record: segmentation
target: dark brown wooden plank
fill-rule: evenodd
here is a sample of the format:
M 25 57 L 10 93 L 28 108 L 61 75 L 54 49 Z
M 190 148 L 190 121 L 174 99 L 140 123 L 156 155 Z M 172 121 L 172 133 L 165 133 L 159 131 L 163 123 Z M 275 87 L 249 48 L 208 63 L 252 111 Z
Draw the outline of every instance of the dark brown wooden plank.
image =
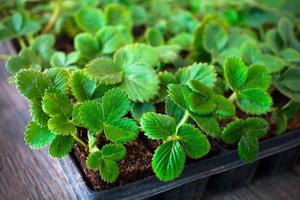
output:
M 0 59 L 0 199 L 7 199 L 11 200 L 18 199 L 75 199 L 74 194 L 64 175 L 64 174 L 58 161 L 49 157 L 46 149 L 39 151 L 32 151 L 24 144 L 23 134 L 27 123 L 30 119 L 28 108 L 28 102 L 17 93 L 15 86 L 10 84 L 6 81 L 9 76 L 4 67 L 4 61 Z M 5 54 L 15 54 L 9 43 L 5 42 L 6 43 L 0 43 L 0 53 Z

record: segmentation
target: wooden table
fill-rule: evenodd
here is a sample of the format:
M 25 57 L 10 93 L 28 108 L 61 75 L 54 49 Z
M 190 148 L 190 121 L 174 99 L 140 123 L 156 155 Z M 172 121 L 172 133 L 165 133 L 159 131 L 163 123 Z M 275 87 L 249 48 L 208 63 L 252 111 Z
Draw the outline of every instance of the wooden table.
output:
M 75 199 L 75 196 L 65 177 L 63 172 L 57 160 L 53 159 L 48 156 L 47 149 L 36 151 L 31 150 L 25 145 L 23 135 L 27 123 L 30 119 L 28 110 L 29 106 L 27 101 L 23 97 L 17 93 L 15 86 L 6 82 L 9 76 L 4 67 L 4 61 L 0 59 L 0 199 L 6 200 L 45 199 Z M 213 200 L 219 199 L 236 200 L 242 199 L 245 200 L 263 199 L 278 200 L 300 200 L 300 165 L 296 169 L 297 173 L 292 171 L 268 178 L 261 179 L 250 185 L 240 189 L 223 194 L 217 194 L 205 193 L 204 199 Z M 8 42 L 1 42 L 0 54 L 15 54 Z

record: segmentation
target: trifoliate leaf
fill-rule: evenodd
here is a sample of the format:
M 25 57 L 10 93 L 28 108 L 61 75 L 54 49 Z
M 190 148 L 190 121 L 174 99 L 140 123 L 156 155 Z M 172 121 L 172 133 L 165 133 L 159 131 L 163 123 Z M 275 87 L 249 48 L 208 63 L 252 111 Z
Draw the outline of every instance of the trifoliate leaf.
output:
M 106 26 L 102 28 L 96 33 L 96 37 L 98 41 L 102 48 L 101 47 L 101 52 L 104 54 L 110 54 L 114 52 L 119 48 L 125 44 L 127 43 L 127 42 L 124 37 L 121 33 L 119 29 L 116 27 L 110 26 Z
M 260 65 L 256 64 L 254 64 L 250 66 L 248 70 L 248 75 L 246 83 L 244 87 L 245 88 L 261 88 L 265 90 L 266 90 L 270 87 L 271 83 L 271 76 L 269 72 L 265 66 Z
M 253 63 L 258 64 L 265 66 L 268 70 L 271 73 L 275 73 L 279 72 L 284 69 L 286 64 L 283 59 L 280 58 L 272 55 L 260 55 L 258 59 Z
M 152 98 L 153 98 L 158 94 L 159 90 L 159 82 L 158 77 L 155 71 L 151 66 L 143 64 L 130 64 L 132 65 L 127 65 L 124 69 L 123 74 L 124 72 L 123 79 L 123 80 L 119 86 L 122 90 L 126 92 L 133 101 L 143 102 L 148 101 Z
M 78 61 L 79 57 L 79 53 L 77 52 L 72 52 L 67 55 L 63 52 L 58 51 L 58 52 L 53 53 L 53 54 L 50 59 L 50 63 L 52 67 L 60 67 L 58 68 L 66 67 L 70 68 L 75 66 L 74 64 Z
M 48 128 L 39 126 L 36 122 L 33 121 L 28 124 L 28 125 L 25 132 L 25 141 L 28 146 L 29 144 L 32 149 L 39 149 L 44 147 L 48 144 L 53 141 L 56 136 L 56 135 L 51 132 Z
M 272 103 L 272 99 L 270 95 L 265 91 L 260 88 L 249 88 L 251 89 L 246 89 L 241 91 L 237 96 L 237 103 L 240 109 L 247 113 L 259 115 L 266 113 L 271 110 Z
M 44 91 L 50 86 L 50 81 L 46 76 L 41 73 L 31 69 L 25 69 L 27 70 L 22 70 L 17 73 L 16 78 L 16 84 L 18 89 L 22 95 L 31 100 L 38 99 L 39 99 L 44 95 Z
M 259 138 L 265 135 L 269 129 L 269 125 L 267 121 L 265 119 L 256 117 L 254 117 L 246 119 L 245 128 L 245 132 L 247 135 L 254 136 L 258 138 Z
M 87 6 L 83 7 L 78 11 L 76 12 L 75 17 L 75 21 L 78 27 L 84 31 L 92 33 L 94 33 L 101 28 L 105 24 L 105 20 L 102 12 L 100 9 L 91 7 L 85 7 Z
M 103 159 L 103 161 L 102 161 L 99 169 L 101 178 L 106 182 L 111 183 L 112 183 L 116 180 L 119 175 L 119 169 L 118 164 L 114 161 L 110 159 Z
M 227 126 L 223 129 L 221 137 L 224 142 L 228 144 L 234 144 L 238 142 L 244 133 L 243 131 L 245 126 L 245 120 L 237 120 L 225 125 Z
M 57 90 L 63 93 L 63 94 L 67 94 L 69 89 L 69 73 L 67 70 L 60 68 L 51 68 L 47 70 L 46 69 L 45 74 L 52 82 L 53 87 Z
M 57 158 L 61 158 L 68 154 L 71 150 L 73 146 L 74 142 L 74 139 L 71 137 L 73 136 L 56 136 L 52 143 L 51 144 L 49 149 L 49 153 L 52 157 Z
M 208 24 L 205 28 L 203 38 L 203 46 L 205 49 L 207 51 L 211 53 L 216 53 L 223 49 L 225 46 L 227 42 L 228 38 L 228 36 L 223 27 L 216 23 L 211 23 L 213 24 Z
M 130 108 L 131 104 L 130 100 L 128 99 L 128 95 L 124 92 L 119 89 L 114 88 L 116 89 L 112 89 L 105 93 L 105 94 L 102 98 L 102 108 L 104 119 L 104 120 L 108 122 L 113 121 L 122 117 L 126 114 L 127 114 Z
M 237 57 L 230 57 L 225 61 L 224 68 L 224 74 L 225 78 L 232 90 L 239 90 L 245 83 L 247 79 L 248 72 L 248 68 L 247 67 L 241 59 Z
M 76 51 L 78 51 L 82 57 L 89 60 L 94 58 L 99 55 L 100 55 L 101 51 L 101 48 L 96 38 L 94 38 L 91 34 L 87 33 L 83 33 L 76 35 L 76 37 L 74 39 L 74 44 Z
M 46 127 L 49 119 L 49 116 L 44 112 L 42 108 L 42 104 L 40 100 L 33 100 L 31 104 L 31 109 L 30 107 L 31 113 L 31 115 L 33 119 L 38 125 L 42 127 Z
M 243 160 L 248 163 L 253 163 L 256 159 L 258 152 L 258 150 L 259 146 L 257 138 L 253 136 L 243 135 L 240 140 L 238 144 L 238 149 L 239 157 Z
M 70 100 L 68 97 L 57 91 L 46 91 L 42 101 L 42 107 L 45 113 L 46 113 L 51 116 L 58 115 L 72 116 L 72 105 Z
M 185 153 L 184 148 L 183 148 L 178 140 L 174 140 L 165 143 L 159 146 L 156 150 L 153 156 L 152 161 L 152 167 L 154 172 L 158 178 L 162 181 L 169 181 L 174 179 L 178 177 L 181 173 L 184 167 L 185 159 Z
M 154 67 L 158 64 L 159 60 L 158 54 L 154 48 L 148 45 L 136 43 L 137 44 L 131 44 L 123 47 L 117 51 L 114 55 L 114 60 L 117 65 L 122 67 L 123 68 L 127 69 L 126 68 L 131 65 L 142 64 Z
M 86 163 L 89 169 L 96 170 L 100 168 L 101 162 L 103 162 L 103 158 L 102 153 L 101 151 L 95 151 L 97 152 L 90 153 L 88 157 L 87 158 Z
M 144 132 L 145 132 L 145 135 L 151 139 L 159 139 L 166 140 L 168 136 L 174 135 L 176 131 L 176 123 L 174 119 L 166 115 L 159 114 L 152 112 L 148 112 L 143 115 L 140 123 Z
M 101 151 L 102 151 L 102 154 L 103 158 L 111 159 L 115 161 L 119 161 L 123 159 L 125 159 L 124 158 L 126 154 L 126 149 L 123 144 L 118 144 L 114 143 L 116 144 L 110 144 L 104 145 Z
M 104 123 L 104 131 L 105 135 L 110 141 L 115 142 L 121 142 L 121 143 L 130 141 L 136 138 L 138 133 L 138 127 L 136 123 L 132 119 L 126 118 L 122 118 L 108 123 Z
M 96 88 L 96 82 L 89 77 L 82 71 L 76 71 L 72 73 L 70 83 L 72 93 L 78 101 L 82 102 L 83 101 L 90 100 L 93 95 Z
M 211 88 L 213 87 L 216 81 L 216 79 L 217 75 L 213 66 L 202 63 L 197 63 L 199 64 L 193 64 L 193 65 L 179 69 L 179 70 L 176 75 L 178 79 L 181 84 L 189 84 L 187 83 L 191 80 L 195 80 L 198 81 L 207 86 Z
M 164 45 L 164 39 L 162 34 L 158 29 L 154 28 L 148 28 L 146 31 L 145 35 L 147 43 L 151 45 L 152 46 L 159 46 Z
M 289 62 L 300 62 L 300 53 L 297 51 L 291 48 L 287 48 L 283 50 L 278 54 L 283 58 L 283 59 Z
M 108 25 L 114 25 L 112 26 L 119 25 L 123 25 L 129 28 L 131 28 L 132 24 L 131 14 L 127 8 L 121 4 L 117 3 L 109 3 L 105 8 L 105 15 L 107 22 Z
M 192 158 L 200 158 L 207 154 L 210 150 L 210 144 L 206 136 L 198 129 L 197 130 L 194 126 L 187 124 L 183 124 L 178 130 L 178 135 L 181 139 L 179 140 L 182 141 L 182 144 L 188 156 Z
M 215 112 L 221 119 L 226 119 L 231 118 L 235 116 L 235 112 L 236 112 L 235 108 L 232 102 L 224 97 L 224 96 L 219 95 L 215 95 L 213 98 L 213 100 L 217 106 Z
M 48 122 L 48 127 L 54 134 L 61 135 L 65 136 L 68 135 L 76 134 L 77 130 L 74 123 L 69 119 L 66 116 L 62 115 L 55 115 L 50 118 Z
M 144 113 L 151 112 L 155 112 L 155 106 L 154 108 L 153 104 L 149 103 L 134 103 L 131 109 L 131 114 L 134 119 L 138 121 L 140 121 L 140 119 Z
M 219 124 L 215 117 L 214 117 L 210 115 L 205 116 L 201 116 L 194 114 L 190 113 L 190 115 L 200 128 L 202 130 L 207 134 L 215 138 L 216 138 L 220 137 L 221 131 L 220 125 Z
M 115 64 L 114 63 L 111 59 L 107 58 L 98 58 L 91 61 L 87 64 L 85 68 L 85 72 L 93 78 L 101 83 L 108 84 L 114 84 L 119 83 L 122 81 L 123 73 L 121 68 Z
M 102 107 L 100 103 L 96 101 L 86 101 L 84 102 L 83 102 L 79 109 L 80 120 L 81 122 L 84 126 L 85 127 L 94 132 L 97 133 L 102 129 L 103 129 L 103 121 L 104 123 L 103 112 Z

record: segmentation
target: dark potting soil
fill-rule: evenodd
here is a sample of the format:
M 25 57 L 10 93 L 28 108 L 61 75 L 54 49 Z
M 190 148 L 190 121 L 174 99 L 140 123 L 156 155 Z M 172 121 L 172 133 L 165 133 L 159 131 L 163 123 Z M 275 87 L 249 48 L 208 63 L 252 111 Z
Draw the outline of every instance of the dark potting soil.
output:
M 151 162 L 152 154 L 145 146 L 141 140 L 137 140 L 132 142 L 125 144 L 127 151 L 126 158 L 119 162 L 119 168 L 120 174 L 116 182 L 112 183 L 106 183 L 100 178 L 99 171 L 95 171 L 88 169 L 86 163 L 86 159 L 88 154 L 82 146 L 76 143 L 73 148 L 72 152 L 76 159 L 79 165 L 81 170 L 85 176 L 86 180 L 90 186 L 94 190 L 104 190 L 123 185 L 146 177 L 152 175 L 151 166 Z

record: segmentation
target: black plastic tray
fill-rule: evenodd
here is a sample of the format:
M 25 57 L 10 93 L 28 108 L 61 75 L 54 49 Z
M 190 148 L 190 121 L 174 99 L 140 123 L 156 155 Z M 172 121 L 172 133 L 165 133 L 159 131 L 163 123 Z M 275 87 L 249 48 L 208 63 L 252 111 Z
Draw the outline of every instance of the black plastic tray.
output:
M 69 156 L 67 158 L 59 160 L 62 166 L 67 178 L 73 189 L 78 199 L 101 199 L 105 200 L 112 199 L 134 199 L 134 200 L 152 197 L 161 193 L 167 199 L 200 199 L 208 178 L 210 178 L 210 184 L 212 184 L 214 179 L 219 181 L 220 190 L 224 190 L 248 183 L 256 172 L 259 172 L 261 167 L 260 163 L 269 162 L 264 160 L 272 158 L 272 156 L 276 155 L 280 156 L 280 153 L 293 152 L 293 156 L 289 156 L 291 160 L 296 160 L 299 154 L 300 148 L 300 129 L 297 130 L 291 131 L 281 136 L 274 137 L 264 141 L 260 142 L 260 150 L 257 161 L 255 164 L 248 165 L 239 159 L 238 155 L 236 150 L 224 151 L 221 154 L 214 157 L 190 164 L 186 166 L 181 176 L 176 180 L 169 182 L 161 182 L 153 176 L 148 177 L 126 185 L 103 191 L 92 191 L 88 186 L 82 174 L 73 157 Z M 268 166 L 264 166 L 263 168 L 270 171 L 275 165 L 269 164 Z M 222 183 L 222 181 L 232 181 L 227 185 Z M 274 157 L 273 161 L 278 162 L 276 158 Z M 238 177 L 236 172 L 240 170 Z M 282 161 L 281 163 L 287 164 L 287 162 Z M 290 162 L 291 166 L 294 162 Z M 161 194 L 158 198 L 162 198 Z

